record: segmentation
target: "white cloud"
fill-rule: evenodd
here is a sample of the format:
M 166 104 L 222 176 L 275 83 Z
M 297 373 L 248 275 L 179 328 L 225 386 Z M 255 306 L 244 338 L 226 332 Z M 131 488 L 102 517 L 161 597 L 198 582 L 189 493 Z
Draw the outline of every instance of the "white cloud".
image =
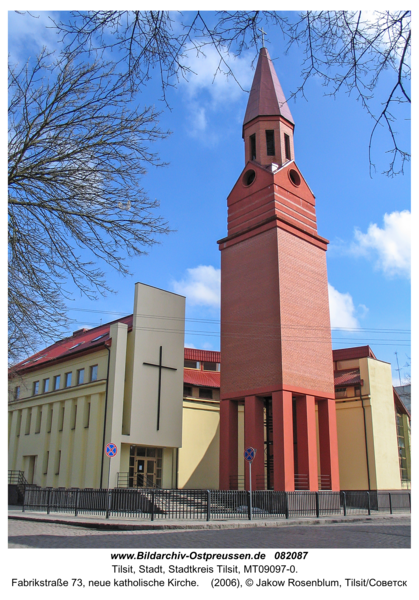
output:
M 176 293 L 186 296 L 187 302 L 191 305 L 196 305 L 205 306 L 217 309 L 220 305 L 220 291 L 221 271 L 210 265 L 207 266 L 201 265 L 195 268 L 187 269 L 187 275 L 181 280 L 172 282 L 173 288 Z
M 187 348 L 196 349 L 196 347 L 193 343 L 185 342 L 184 346 Z
M 226 76 L 227 66 L 220 63 L 220 56 L 214 46 L 208 46 L 205 50 L 205 55 L 197 54 L 195 50 L 189 49 L 186 62 L 192 72 L 188 75 L 187 80 L 181 79 L 178 86 L 185 91 L 189 97 L 195 98 L 204 91 L 208 93 L 215 104 L 224 104 L 230 101 L 234 101 L 244 94 L 242 89 L 250 90 L 254 72 L 251 67 L 251 62 L 254 57 L 254 53 L 248 52 L 239 57 L 224 53 L 223 58 L 234 74 L 235 79 L 231 76 Z
M 338 291 L 330 284 L 328 284 L 330 317 L 331 321 L 331 327 L 348 328 L 358 328 L 359 326 L 358 320 L 356 316 L 356 310 L 351 295 L 348 293 L 342 293 Z M 362 305 L 364 311 L 368 309 Z
M 188 49 L 185 63 L 191 70 L 186 79 L 179 80 L 179 89 L 184 95 L 188 110 L 188 131 L 191 136 L 198 137 L 206 144 L 212 144 L 217 143 L 218 139 L 214 128 L 211 128 L 211 119 L 218 110 L 222 110 L 224 115 L 230 106 L 235 106 L 238 101 L 246 102 L 249 95 L 242 91 L 250 89 L 254 73 L 251 64 L 255 53 L 248 52 L 239 57 L 223 53 L 226 64 L 220 63 L 220 56 L 214 47 L 208 45 L 205 49 L 205 55 L 201 54 L 197 55 L 196 50 Z M 242 110 L 236 110 L 233 119 L 242 118 Z M 234 76 L 226 75 L 229 66 Z
M 12 64 L 20 62 L 25 62 L 29 57 L 33 58 L 39 54 L 44 46 L 50 51 L 57 49 L 59 37 L 57 35 L 57 31 L 52 26 L 52 19 L 58 20 L 60 14 L 56 12 L 45 11 L 26 13 L 21 14 L 14 11 L 9 11 L 8 16 L 8 31 L 9 51 Z
M 351 253 L 358 256 L 364 256 L 375 260 L 375 267 L 386 275 L 393 276 L 410 277 L 411 257 L 411 213 L 407 210 L 399 212 L 395 211 L 389 214 L 385 214 L 383 219 L 384 225 L 381 229 L 375 222 L 370 224 L 366 233 L 362 233 L 359 229 L 355 229 L 355 241 L 351 246 Z

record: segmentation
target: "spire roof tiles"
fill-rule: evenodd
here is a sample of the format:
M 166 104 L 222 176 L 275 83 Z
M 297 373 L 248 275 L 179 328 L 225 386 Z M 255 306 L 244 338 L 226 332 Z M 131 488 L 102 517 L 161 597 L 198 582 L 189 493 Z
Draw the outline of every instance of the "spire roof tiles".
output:
M 266 48 L 261 48 L 255 74 L 250 93 L 244 120 L 243 126 L 254 119 L 259 116 L 282 116 L 294 125 L 294 121 L 292 116 L 269 54 Z

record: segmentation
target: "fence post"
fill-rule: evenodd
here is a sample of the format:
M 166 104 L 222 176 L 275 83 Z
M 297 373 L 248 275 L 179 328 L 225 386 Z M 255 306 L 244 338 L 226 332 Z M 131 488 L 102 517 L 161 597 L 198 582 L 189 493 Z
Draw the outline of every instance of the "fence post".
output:
M 319 501 L 319 493 L 317 492 L 315 492 L 316 508 L 316 517 L 318 518 L 320 516 Z
M 79 491 L 81 490 L 76 490 L 75 508 L 75 516 L 78 516 L 78 511 L 79 495 Z
M 210 521 L 211 515 L 211 491 L 209 490 L 207 490 L 207 521 Z
M 368 515 L 371 515 L 371 506 L 370 497 L 370 493 L 371 492 L 367 491 L 368 508 Z
M 107 493 L 107 498 L 106 515 L 106 519 L 109 519 L 110 510 L 111 500 L 111 492 L 108 488 Z
M 247 492 L 248 500 L 248 516 L 249 520 L 252 520 L 252 495 L 250 491 Z
M 48 489 L 47 498 L 47 514 L 50 514 L 50 501 L 51 489 Z
M 153 489 L 151 493 L 151 521 L 154 521 L 154 512 L 155 504 L 154 506 L 155 494 L 155 490 Z
M 390 514 L 393 514 L 392 507 L 392 503 L 391 492 L 389 492 L 389 506 Z
M 25 507 L 26 491 L 26 487 L 24 484 L 23 489 L 23 497 L 22 512 L 25 512 Z
M 347 516 L 347 510 L 346 499 L 346 495 L 345 491 L 342 491 L 343 497 L 343 506 L 344 516 Z
M 411 494 L 409 491 L 408 495 L 409 501 L 409 510 L 411 514 Z
M 289 509 L 288 494 L 287 492 L 283 492 L 285 493 L 285 513 L 286 519 L 289 519 Z

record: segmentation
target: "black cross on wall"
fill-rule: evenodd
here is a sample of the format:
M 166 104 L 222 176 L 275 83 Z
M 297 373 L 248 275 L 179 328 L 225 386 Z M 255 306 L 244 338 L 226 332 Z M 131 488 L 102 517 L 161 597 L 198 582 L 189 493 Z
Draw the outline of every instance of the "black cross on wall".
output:
M 162 365 L 162 346 L 160 346 L 159 360 L 159 364 L 156 364 L 144 362 L 142 363 L 145 365 L 156 367 L 158 367 L 159 371 L 158 390 L 158 395 L 157 418 L 157 430 L 159 430 L 160 414 L 160 409 L 161 387 L 161 377 L 162 369 L 166 369 L 175 371 L 178 369 L 174 368 L 165 366 Z

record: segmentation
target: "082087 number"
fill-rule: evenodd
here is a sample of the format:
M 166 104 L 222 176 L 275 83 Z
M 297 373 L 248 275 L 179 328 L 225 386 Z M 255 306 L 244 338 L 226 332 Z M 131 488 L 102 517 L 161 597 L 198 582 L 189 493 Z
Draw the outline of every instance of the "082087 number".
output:
M 290 552 L 280 551 L 282 552 L 276 552 L 274 557 L 275 559 L 288 560 L 303 560 L 307 557 L 308 553 L 308 551 Z

